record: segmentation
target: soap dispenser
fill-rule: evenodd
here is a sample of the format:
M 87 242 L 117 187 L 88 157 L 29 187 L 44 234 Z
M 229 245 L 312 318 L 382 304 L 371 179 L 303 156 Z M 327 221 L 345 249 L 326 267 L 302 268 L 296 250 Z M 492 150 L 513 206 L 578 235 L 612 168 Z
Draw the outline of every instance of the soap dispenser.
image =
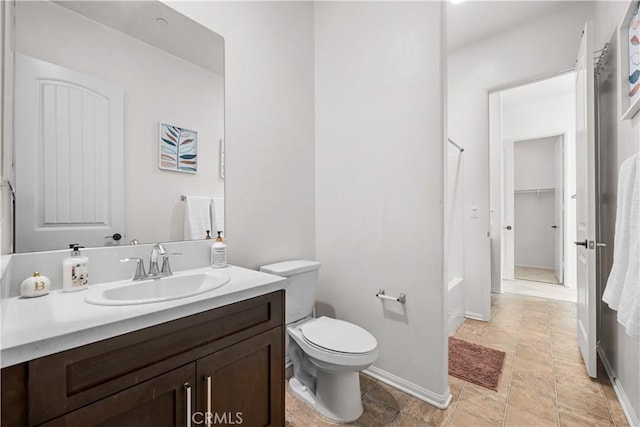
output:
M 85 256 L 81 256 L 79 249 L 83 247 L 77 244 L 71 244 L 68 246 L 72 249 L 71 256 L 63 260 L 63 292 L 72 292 L 87 289 L 88 285 L 88 265 L 89 259 Z
M 218 235 L 214 243 L 211 247 L 211 266 L 214 268 L 221 268 L 227 266 L 227 258 L 226 249 L 227 245 L 223 241 L 221 236 L 222 230 L 217 232 Z

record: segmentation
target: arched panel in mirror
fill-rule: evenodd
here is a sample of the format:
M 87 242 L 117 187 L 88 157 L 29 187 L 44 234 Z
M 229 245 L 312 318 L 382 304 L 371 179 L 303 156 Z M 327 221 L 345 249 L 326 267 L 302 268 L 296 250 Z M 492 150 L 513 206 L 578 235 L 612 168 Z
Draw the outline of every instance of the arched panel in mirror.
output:
M 13 179 L 16 192 L 14 245 L 17 252 L 65 249 L 71 242 L 87 247 L 198 239 L 224 231 L 224 41 L 222 37 L 185 17 L 159 1 L 30 1 L 15 3 Z

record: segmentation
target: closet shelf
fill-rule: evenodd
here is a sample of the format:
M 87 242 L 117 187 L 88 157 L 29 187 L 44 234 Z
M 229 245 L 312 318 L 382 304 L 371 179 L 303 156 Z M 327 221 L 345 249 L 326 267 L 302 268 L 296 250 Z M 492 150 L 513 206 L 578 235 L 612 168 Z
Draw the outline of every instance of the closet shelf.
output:
M 542 188 L 538 189 L 532 189 L 514 190 L 515 195 L 516 194 L 533 193 L 551 192 L 555 192 L 555 188 Z

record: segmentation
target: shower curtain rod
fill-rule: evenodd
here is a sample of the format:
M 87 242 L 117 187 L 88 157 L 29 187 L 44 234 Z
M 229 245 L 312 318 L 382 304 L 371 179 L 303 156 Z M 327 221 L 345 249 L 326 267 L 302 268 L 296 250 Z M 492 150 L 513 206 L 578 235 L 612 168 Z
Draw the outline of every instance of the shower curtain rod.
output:
M 448 137 L 448 142 L 455 146 L 455 147 L 459 149 L 460 152 L 464 152 L 464 148 L 459 145 L 455 142 L 449 138 Z

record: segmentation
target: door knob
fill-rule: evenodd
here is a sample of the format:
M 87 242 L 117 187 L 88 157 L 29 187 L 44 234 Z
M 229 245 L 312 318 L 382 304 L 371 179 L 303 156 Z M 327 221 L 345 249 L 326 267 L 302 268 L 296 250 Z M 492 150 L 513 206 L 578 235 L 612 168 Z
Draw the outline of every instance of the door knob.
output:
M 574 241 L 574 244 L 578 246 L 584 246 L 586 249 L 588 246 L 588 241 L 586 238 L 585 240 L 581 242 L 579 241 Z
M 512 226 L 510 225 L 507 226 L 503 228 L 507 229 L 505 230 L 512 230 Z
M 552 229 L 556 229 L 559 227 L 556 225 L 552 225 L 551 227 Z

